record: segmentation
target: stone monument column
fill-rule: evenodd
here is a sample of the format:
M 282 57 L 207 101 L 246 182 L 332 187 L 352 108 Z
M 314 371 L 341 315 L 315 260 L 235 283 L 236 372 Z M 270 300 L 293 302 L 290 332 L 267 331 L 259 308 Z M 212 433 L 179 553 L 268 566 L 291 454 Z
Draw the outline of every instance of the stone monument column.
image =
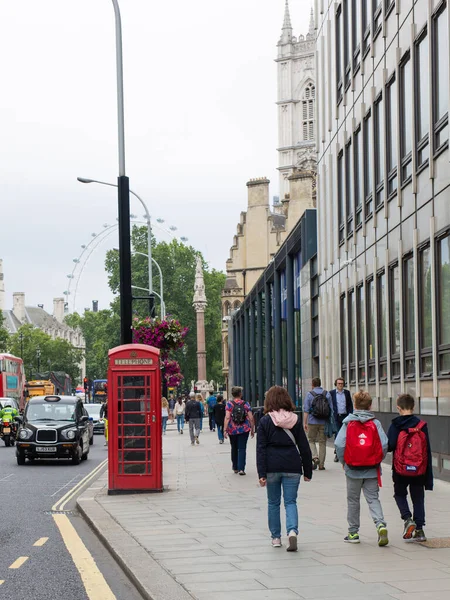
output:
M 209 385 L 206 378 L 206 353 L 205 330 L 205 322 L 204 317 L 207 304 L 203 274 L 202 261 L 200 257 L 197 258 L 195 281 L 195 291 L 193 301 L 193 306 L 197 316 L 197 351 L 198 373 L 198 379 L 195 385 L 204 396 L 209 389 Z

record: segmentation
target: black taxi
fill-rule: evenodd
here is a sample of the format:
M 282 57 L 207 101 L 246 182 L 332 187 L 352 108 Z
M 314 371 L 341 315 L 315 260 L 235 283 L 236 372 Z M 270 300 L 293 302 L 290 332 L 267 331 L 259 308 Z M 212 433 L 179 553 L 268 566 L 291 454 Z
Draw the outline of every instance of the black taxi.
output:
M 86 460 L 89 452 L 90 440 L 92 433 L 92 426 L 81 399 L 74 396 L 67 396 L 53 395 L 51 396 L 37 396 L 29 399 L 17 434 L 16 449 L 17 465 L 24 465 L 26 459 L 33 460 L 37 458 L 54 458 L 71 459 L 73 464 L 79 464 L 81 460 Z

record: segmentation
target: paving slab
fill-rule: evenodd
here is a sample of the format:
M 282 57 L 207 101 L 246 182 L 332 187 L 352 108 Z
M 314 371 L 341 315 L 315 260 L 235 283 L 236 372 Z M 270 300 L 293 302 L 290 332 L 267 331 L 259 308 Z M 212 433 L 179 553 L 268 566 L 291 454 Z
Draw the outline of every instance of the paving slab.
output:
M 247 478 L 236 476 L 231 470 L 229 446 L 219 445 L 215 433 L 202 432 L 200 446 L 191 447 L 188 438 L 171 429 L 164 438 L 164 480 L 167 491 L 162 494 L 107 496 L 105 475 L 79 499 L 79 508 L 137 585 L 146 600 L 230 600 L 230 595 L 237 600 L 288 600 L 311 599 L 326 600 L 391 599 L 450 600 L 450 549 L 432 549 L 402 540 L 402 523 L 394 500 L 389 468 L 384 467 L 383 486 L 380 495 L 388 525 L 390 544 L 385 548 L 378 548 L 376 532 L 363 497 L 361 503 L 361 543 L 357 545 L 344 544 L 343 538 L 346 534 L 346 481 L 341 467 L 328 460 L 326 472 L 315 472 L 311 483 L 301 482 L 298 502 L 300 523 L 298 553 L 287 553 L 285 536 L 282 548 L 272 549 L 268 530 L 266 490 L 259 488 L 255 466 L 255 440 L 248 440 Z M 438 481 L 433 493 L 427 493 L 427 533 L 429 537 L 450 537 L 450 484 Z

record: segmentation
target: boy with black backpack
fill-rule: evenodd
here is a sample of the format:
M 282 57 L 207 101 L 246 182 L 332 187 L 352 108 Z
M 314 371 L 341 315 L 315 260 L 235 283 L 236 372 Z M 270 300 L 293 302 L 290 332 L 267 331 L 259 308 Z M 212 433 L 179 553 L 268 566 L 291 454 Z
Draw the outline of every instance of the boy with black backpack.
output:
M 380 465 L 388 450 L 388 439 L 380 423 L 370 411 L 372 404 L 372 397 L 366 392 L 362 391 L 354 394 L 354 413 L 345 418 L 343 424 L 335 441 L 336 452 L 339 460 L 344 466 L 347 483 L 348 529 L 348 534 L 343 541 L 350 543 L 359 543 L 360 513 L 360 499 L 362 490 L 367 501 L 370 513 L 377 529 L 379 547 L 388 545 L 388 534 L 381 504 L 379 498 L 379 488 L 381 484 L 381 469 Z
M 414 398 L 408 394 L 401 394 L 397 400 L 397 409 L 400 415 L 393 420 L 388 432 L 389 451 L 393 452 L 392 469 L 394 488 L 394 497 L 404 523 L 403 539 L 425 542 L 427 540 L 424 531 L 425 519 L 425 490 L 433 490 L 432 456 L 427 424 L 413 414 L 415 403 Z M 411 513 L 407 498 L 408 487 L 412 502 L 414 515 Z
M 234 386 L 231 390 L 232 399 L 226 405 L 226 413 L 224 425 L 224 437 L 230 439 L 231 450 L 232 468 L 235 473 L 245 477 L 246 456 L 247 442 L 250 434 L 253 439 L 255 430 L 254 420 L 250 404 L 244 401 L 242 397 L 242 387 Z

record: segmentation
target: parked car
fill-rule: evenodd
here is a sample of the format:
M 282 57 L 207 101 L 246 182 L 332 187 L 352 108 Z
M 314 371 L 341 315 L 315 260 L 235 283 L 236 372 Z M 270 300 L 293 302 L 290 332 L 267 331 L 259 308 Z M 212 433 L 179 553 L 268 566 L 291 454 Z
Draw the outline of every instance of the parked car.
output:
M 103 405 L 99 404 L 91 404 L 85 405 L 85 409 L 86 409 L 89 415 L 93 420 L 93 430 L 94 434 L 104 434 L 105 430 L 105 426 L 104 419 L 100 417 L 100 411 Z
M 32 460 L 42 458 L 62 458 L 71 459 L 73 464 L 79 464 L 81 460 L 86 460 L 89 453 L 90 441 L 93 436 L 93 426 L 81 400 L 73 396 L 66 396 L 53 395 L 49 396 L 37 396 L 29 399 L 23 417 L 19 418 L 20 422 L 16 445 L 16 456 L 18 465 L 24 465 L 27 459 Z
M 6 401 L 10 402 L 12 407 L 15 408 L 19 413 L 19 405 L 17 401 L 13 398 L 5 397 L 1 397 L 0 400 L 0 410 L 4 408 L 4 402 Z

